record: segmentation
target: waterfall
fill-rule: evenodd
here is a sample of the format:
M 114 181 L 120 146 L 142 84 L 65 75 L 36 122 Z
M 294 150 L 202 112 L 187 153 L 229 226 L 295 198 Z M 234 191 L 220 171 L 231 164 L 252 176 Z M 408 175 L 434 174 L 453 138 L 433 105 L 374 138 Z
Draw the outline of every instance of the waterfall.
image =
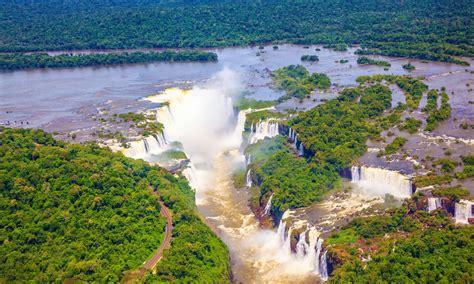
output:
M 300 233 L 298 242 L 296 246 L 296 257 L 301 259 L 302 258 L 306 257 L 305 256 L 309 251 L 309 245 L 306 241 L 306 234 L 308 231 L 308 229 L 306 229 L 306 230 L 301 233 Z
M 315 249 L 318 233 L 314 227 L 301 227 L 301 224 L 293 224 L 289 218 L 290 212 L 284 213 L 277 230 L 265 230 L 260 227 L 255 217 L 234 187 L 232 180 L 233 173 L 244 166 L 245 158 L 241 150 L 246 111 L 241 111 L 237 116 L 231 103 L 236 92 L 230 89 L 241 91 L 243 86 L 223 77 L 211 80 L 188 90 L 176 89 L 167 89 L 159 94 L 146 98 L 150 101 L 164 105 L 155 111 L 157 119 L 164 125 L 166 138 L 173 145 L 180 143 L 189 160 L 189 167 L 183 170 L 183 175 L 189 180 L 191 187 L 195 189 L 196 203 L 203 215 L 214 227 L 227 245 L 232 258 L 232 269 L 235 274 L 236 282 L 245 282 L 267 283 L 289 278 L 306 277 L 314 273 Z M 309 229 L 305 239 L 300 240 L 309 246 L 305 254 L 302 258 L 291 251 L 291 232 L 301 231 Z M 276 126 L 266 128 L 270 134 L 278 129 Z M 257 132 L 257 125 L 253 125 L 252 132 Z M 226 77 L 233 77 L 227 72 L 223 72 Z M 252 177 L 250 169 L 245 175 Z M 146 152 L 143 141 L 140 147 Z M 251 158 L 247 157 L 247 164 Z M 304 246 L 301 242 L 300 247 Z
M 320 260 L 322 248 L 323 241 L 325 241 L 321 238 L 318 238 L 316 246 L 315 262 L 314 266 L 314 270 L 317 275 L 320 275 Z
M 442 207 L 441 200 L 440 198 L 430 197 L 428 199 L 428 212 L 430 212 L 437 209 Z
M 469 219 L 470 219 L 474 218 L 474 202 L 466 200 L 461 200 L 460 202 L 455 204 L 455 222 L 457 223 L 466 224 L 470 224 Z
M 325 281 L 328 279 L 328 275 L 327 260 L 327 250 L 324 250 L 324 252 L 322 256 L 321 256 L 319 268 L 319 274 L 322 280 Z
M 304 156 L 305 152 L 303 143 L 301 142 L 300 141 L 299 152 L 299 156 Z
M 279 224 L 277 231 L 277 235 L 280 242 L 282 245 L 285 241 L 286 227 L 286 222 L 282 221 L 284 220 L 282 219 Z
M 314 226 L 310 226 L 306 221 L 301 220 L 297 220 L 292 224 L 287 220 L 291 213 L 287 210 L 283 215 L 277 230 L 277 234 L 281 253 L 293 260 L 298 267 L 305 268 L 312 273 L 319 276 L 323 280 L 327 280 L 328 276 L 327 265 L 327 251 L 323 250 L 323 239 L 318 237 L 320 234 Z M 297 230 L 302 230 L 304 231 L 300 231 L 298 241 L 296 245 L 296 253 L 291 250 L 291 245 L 292 233 Z
M 143 140 L 146 153 L 147 153 L 151 150 L 149 150 L 149 145 L 147 140 L 145 139 Z
M 168 149 L 168 144 L 163 133 L 159 133 L 161 134 L 146 137 L 140 140 L 129 142 L 129 148 L 123 150 L 124 154 L 129 157 L 136 159 L 144 159 L 146 160 L 152 156 L 150 155 L 157 155 L 162 153 Z
M 251 170 L 250 168 L 247 172 L 246 177 L 246 187 L 248 188 L 252 187 L 251 171 Z
M 351 168 L 351 178 L 353 182 L 360 181 L 360 167 L 354 166 L 352 167 Z
M 327 255 L 327 250 L 323 250 L 323 249 L 322 245 L 324 241 L 322 238 L 318 238 L 316 246 L 316 250 L 314 266 L 314 271 L 316 275 L 319 275 L 322 280 L 325 281 L 328 279 Z
M 385 194 L 390 194 L 398 198 L 406 198 L 412 195 L 412 185 L 411 180 L 399 172 L 380 168 L 361 166 L 362 167 L 353 166 L 351 170 L 352 176 L 352 183 L 354 183 L 362 193 L 372 196 L 385 196 Z
M 245 156 L 246 166 L 248 166 L 251 162 L 251 158 L 252 158 L 250 154 L 249 154 Z
M 264 209 L 264 215 L 269 215 L 269 214 L 271 210 L 272 200 L 274 193 L 272 193 Z
M 265 121 L 260 121 L 255 125 L 255 129 L 254 130 L 254 125 L 252 122 L 249 140 L 250 145 L 255 143 L 266 138 L 266 137 L 271 138 L 277 136 L 279 133 L 279 126 L 278 122 L 272 122 L 269 120 L 263 120 Z

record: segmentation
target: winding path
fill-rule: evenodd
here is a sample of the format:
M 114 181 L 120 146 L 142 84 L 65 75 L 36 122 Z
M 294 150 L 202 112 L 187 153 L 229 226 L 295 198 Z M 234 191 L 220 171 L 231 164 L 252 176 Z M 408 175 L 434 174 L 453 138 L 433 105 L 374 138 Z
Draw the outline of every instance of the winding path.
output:
M 161 215 L 165 217 L 166 219 L 165 237 L 162 243 L 153 256 L 148 260 L 144 263 L 143 268 L 148 269 L 153 269 L 160 260 L 161 260 L 164 250 L 170 247 L 171 240 L 172 236 L 172 231 L 173 227 L 172 222 L 172 216 L 169 209 L 166 206 L 162 201 L 159 201 L 161 207 L 160 211 Z

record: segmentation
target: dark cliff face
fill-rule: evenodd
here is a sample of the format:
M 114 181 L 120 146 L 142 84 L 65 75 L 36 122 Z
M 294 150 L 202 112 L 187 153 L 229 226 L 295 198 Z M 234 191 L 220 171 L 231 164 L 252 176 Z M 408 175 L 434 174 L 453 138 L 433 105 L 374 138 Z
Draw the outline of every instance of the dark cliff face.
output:
M 337 257 L 337 255 L 328 251 L 327 256 L 327 267 L 328 275 L 330 276 L 336 267 L 341 265 L 343 264 L 341 260 Z
M 345 168 L 347 169 L 343 169 L 339 171 L 339 175 L 342 177 L 347 179 L 352 180 L 352 176 L 351 169 L 349 168 Z
M 441 201 L 441 208 L 445 210 L 452 216 L 454 216 L 455 212 L 455 202 L 452 200 L 446 197 L 440 197 Z M 419 199 L 416 203 L 416 208 L 419 210 L 427 210 L 428 208 L 428 196 L 424 196 L 423 198 Z
M 279 124 L 278 126 L 278 130 L 281 135 L 288 136 L 289 132 L 289 127 L 287 125 Z

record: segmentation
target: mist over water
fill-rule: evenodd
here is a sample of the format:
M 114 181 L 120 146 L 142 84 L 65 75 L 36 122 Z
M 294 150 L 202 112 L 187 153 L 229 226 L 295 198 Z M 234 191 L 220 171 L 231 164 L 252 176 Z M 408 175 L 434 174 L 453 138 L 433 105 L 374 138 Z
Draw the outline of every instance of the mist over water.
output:
M 217 231 L 219 235 L 227 244 L 231 253 L 233 273 L 237 281 L 247 283 L 303 281 L 316 278 L 313 273 L 314 265 L 314 257 L 298 257 L 292 253 L 287 242 L 276 231 L 260 229 L 257 220 L 248 207 L 248 192 L 240 192 L 234 188 L 232 177 L 234 171 L 245 168 L 245 158 L 242 151 L 242 133 L 244 129 L 246 110 L 236 113 L 233 107 L 233 99 L 244 91 L 238 74 L 231 69 L 225 68 L 202 86 L 196 86 L 189 90 L 169 89 L 157 95 L 147 98 L 148 100 L 167 104 L 156 111 L 158 121 L 164 124 L 167 142 L 180 141 L 184 151 L 191 160 L 190 167 L 183 172 L 196 192 L 196 202 L 199 210 Z

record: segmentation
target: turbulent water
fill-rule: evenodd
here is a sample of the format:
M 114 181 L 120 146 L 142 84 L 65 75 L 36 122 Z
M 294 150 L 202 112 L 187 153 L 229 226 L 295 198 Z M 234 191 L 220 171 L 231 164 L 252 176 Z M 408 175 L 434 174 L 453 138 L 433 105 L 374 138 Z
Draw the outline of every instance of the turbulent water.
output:
M 244 168 L 251 157 L 244 157 L 242 150 L 245 115 L 251 110 L 235 113 L 233 106 L 233 99 L 241 90 L 238 75 L 231 70 L 225 69 L 204 85 L 187 90 L 177 89 L 168 89 L 157 95 L 147 98 L 149 101 L 166 104 L 156 111 L 157 120 L 164 124 L 164 134 L 166 145 L 178 140 L 192 163 L 183 172 L 196 192 L 196 201 L 198 208 L 229 247 L 232 258 L 233 274 L 237 281 L 246 283 L 308 281 L 316 281 L 319 273 L 324 276 L 325 272 L 320 273 L 319 263 L 315 269 L 317 237 L 319 232 L 307 226 L 297 246 L 297 252 L 292 252 L 289 243 L 290 230 L 295 229 L 302 224 L 288 225 L 289 229 L 282 228 L 287 222 L 282 223 L 277 231 L 261 229 L 255 217 L 248 207 L 248 197 L 245 192 L 239 192 L 234 187 L 232 178 L 234 171 Z M 256 140 L 278 135 L 278 124 L 265 121 L 258 124 L 253 134 Z M 127 150 L 132 153 L 145 151 L 150 145 L 140 141 L 136 150 Z M 269 214 L 271 198 L 266 210 Z M 320 251 L 321 264 L 324 253 Z M 251 187 L 251 181 L 247 181 L 247 185 Z M 163 151 L 162 147 L 156 151 Z
M 434 197 L 430 197 L 429 199 L 428 197 L 428 212 L 430 212 L 439 208 L 442 206 L 441 203 L 441 199 L 439 198 Z
M 269 120 L 265 120 L 251 125 L 251 127 L 249 141 L 250 144 L 253 144 L 265 138 L 271 138 L 277 136 L 279 133 L 279 126 L 278 122 L 273 122 Z
M 363 166 L 352 166 L 351 173 L 352 181 L 356 186 L 358 190 L 367 195 L 378 196 L 383 196 L 386 194 L 390 194 L 398 198 L 406 198 L 412 195 L 412 184 L 409 178 L 399 172 L 380 168 Z
M 247 190 L 239 191 L 234 186 L 232 176 L 238 170 L 245 169 L 253 157 L 243 155 L 243 134 L 246 116 L 251 110 L 236 112 L 232 101 L 242 90 L 237 73 L 228 69 L 224 69 L 205 84 L 188 89 L 171 88 L 145 99 L 163 105 L 153 111 L 157 118 L 164 126 L 164 134 L 145 138 L 133 143 L 125 152 L 128 156 L 146 159 L 150 156 L 160 154 L 179 145 L 179 149 L 184 151 L 190 160 L 189 165 L 183 172 L 196 192 L 196 203 L 199 210 L 219 236 L 227 243 L 230 251 L 233 274 L 238 282 L 249 283 L 263 283 L 312 282 L 328 279 L 327 254 L 322 245 L 324 240 L 319 237 L 322 231 L 327 231 L 348 216 L 381 201 L 379 197 L 389 193 L 398 198 L 411 196 L 411 180 L 398 172 L 368 167 L 352 167 L 352 183 L 360 190 L 342 199 L 329 199 L 321 203 L 322 212 L 326 212 L 311 224 L 299 213 L 287 211 L 283 216 L 276 230 L 267 230 L 261 229 L 257 220 L 249 208 L 248 203 L 249 198 Z M 267 137 L 271 138 L 280 134 L 277 121 L 265 120 L 252 124 L 248 143 L 254 143 Z M 289 129 L 288 139 L 301 155 L 305 154 L 304 146 L 298 139 L 296 131 Z M 262 210 L 264 215 L 270 214 L 273 195 Z M 246 172 L 246 188 L 252 187 L 251 171 L 249 168 Z M 297 239 L 292 242 L 292 233 Z
M 474 210 L 473 212 L 474 206 L 474 202 L 466 200 L 461 200 L 460 202 L 455 204 L 455 219 L 456 223 L 467 224 L 469 224 L 469 219 L 470 219 L 474 218 Z

